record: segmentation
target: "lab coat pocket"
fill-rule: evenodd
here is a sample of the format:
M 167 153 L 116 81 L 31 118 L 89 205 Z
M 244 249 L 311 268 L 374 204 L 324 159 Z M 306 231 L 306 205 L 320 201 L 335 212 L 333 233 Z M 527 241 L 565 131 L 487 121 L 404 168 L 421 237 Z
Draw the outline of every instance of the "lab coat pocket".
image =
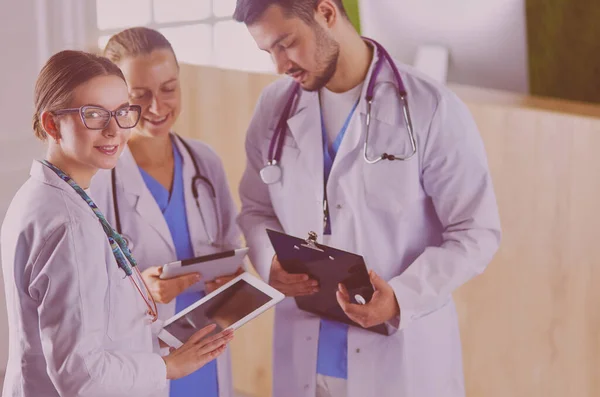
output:
M 138 300 L 142 298 L 134 295 L 134 287 L 131 282 L 122 270 L 116 264 L 109 270 L 108 297 L 109 304 L 108 311 L 107 335 L 112 341 L 123 340 L 131 332 L 133 319 L 135 315 L 133 311 L 139 311 Z
M 382 160 L 374 164 L 368 164 L 364 160 L 362 165 L 363 169 L 364 195 L 366 205 L 374 209 L 394 214 L 399 214 L 406 210 L 410 205 L 424 196 L 424 192 L 420 181 L 420 170 L 418 158 L 418 152 L 412 157 L 406 160 Z M 384 153 L 398 155 L 407 155 L 411 153 L 412 147 L 404 126 L 390 125 L 374 119 L 368 144 L 368 154 L 371 159 L 375 158 Z

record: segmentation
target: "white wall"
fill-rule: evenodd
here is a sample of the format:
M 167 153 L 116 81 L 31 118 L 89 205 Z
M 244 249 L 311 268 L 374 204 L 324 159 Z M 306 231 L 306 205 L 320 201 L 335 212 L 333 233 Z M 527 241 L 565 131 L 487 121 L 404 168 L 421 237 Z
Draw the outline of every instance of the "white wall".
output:
M 413 64 L 418 45 L 429 44 L 444 45 L 450 50 L 448 81 L 458 83 L 528 93 L 527 43 L 526 36 L 525 0 L 360 0 L 359 5 L 362 30 L 364 35 L 379 40 L 392 54 L 395 58 L 405 63 Z
M 15 192 L 28 177 L 32 160 L 43 155 L 44 145 L 33 137 L 31 125 L 33 106 L 33 91 L 37 75 L 44 62 L 54 53 L 65 48 L 82 49 L 91 38 L 85 27 L 86 21 L 89 21 L 92 2 L 79 0 L 0 0 L 0 97 L 0 220 L 4 219 L 6 211 Z M 3 279 L 0 283 L 0 373 L 5 370 L 9 343 Z
M 32 159 L 41 153 L 41 145 L 35 139 L 31 131 L 31 125 L 34 82 L 40 65 L 39 58 L 38 34 L 35 7 L 35 0 L 0 0 L 0 52 L 2 59 L 0 65 L 0 215 L 2 220 L 13 194 L 27 178 Z M 2 281 L 0 288 L 0 370 L 5 370 L 8 348 L 8 333 L 4 290 Z

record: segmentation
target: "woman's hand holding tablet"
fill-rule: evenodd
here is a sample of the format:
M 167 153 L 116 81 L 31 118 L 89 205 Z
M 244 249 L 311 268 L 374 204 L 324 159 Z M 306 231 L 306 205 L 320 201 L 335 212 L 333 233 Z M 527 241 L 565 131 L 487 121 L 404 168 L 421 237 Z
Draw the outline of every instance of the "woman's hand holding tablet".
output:
M 160 278 L 163 272 L 162 266 L 153 266 L 143 271 L 142 276 L 146 284 L 151 295 L 157 303 L 168 304 L 180 294 L 188 288 L 202 280 L 202 275 L 198 273 L 189 273 L 167 279 Z
M 215 329 L 217 325 L 213 324 L 207 326 L 196 332 L 180 347 L 172 350 L 170 354 L 163 357 L 167 370 L 167 379 L 178 379 L 188 375 L 194 372 L 222 354 L 225 350 L 227 345 L 233 338 L 233 330 L 228 329 L 214 335 L 209 336 Z
M 165 322 L 157 337 L 172 347 L 178 348 L 188 342 L 198 331 L 214 324 L 215 326 L 208 334 L 217 333 L 227 329 L 237 329 L 247 322 L 258 316 L 284 299 L 284 295 L 267 284 L 248 273 L 244 273 L 194 303 Z

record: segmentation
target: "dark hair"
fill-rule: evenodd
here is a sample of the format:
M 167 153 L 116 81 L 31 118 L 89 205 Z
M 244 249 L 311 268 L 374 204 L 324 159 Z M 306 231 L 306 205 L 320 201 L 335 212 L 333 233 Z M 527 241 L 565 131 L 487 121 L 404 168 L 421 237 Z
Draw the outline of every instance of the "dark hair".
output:
M 236 21 L 245 23 L 246 25 L 250 25 L 257 21 L 271 5 L 276 5 L 281 7 L 286 15 L 291 16 L 295 16 L 310 24 L 314 22 L 314 13 L 321 0 L 237 0 L 236 8 L 234 12 L 233 17 Z M 332 0 L 338 8 L 343 16 L 347 16 L 342 0 Z
M 107 43 L 103 54 L 113 62 L 118 64 L 123 58 L 136 56 L 145 54 L 149 54 L 153 51 L 159 49 L 166 49 L 170 50 L 175 58 L 175 62 L 178 64 L 176 56 L 171 44 L 160 32 L 146 27 L 136 27 L 124 30 L 112 36 Z
M 76 88 L 96 77 L 112 75 L 119 77 L 125 82 L 125 78 L 121 70 L 107 58 L 80 51 L 66 50 L 57 53 L 48 59 L 38 75 L 34 92 L 34 100 L 35 112 L 33 116 L 33 128 L 35 136 L 42 140 L 47 140 L 47 135 L 41 125 L 40 116 L 45 111 L 54 111 L 69 107 L 72 100 L 73 93 Z

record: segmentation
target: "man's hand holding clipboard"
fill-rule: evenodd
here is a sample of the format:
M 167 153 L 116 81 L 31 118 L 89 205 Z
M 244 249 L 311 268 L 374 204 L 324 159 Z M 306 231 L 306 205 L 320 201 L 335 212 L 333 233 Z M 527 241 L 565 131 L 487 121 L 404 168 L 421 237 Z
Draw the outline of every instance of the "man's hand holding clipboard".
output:
M 336 294 L 337 301 L 348 317 L 363 327 L 368 328 L 385 323 L 400 315 L 400 310 L 393 288 L 372 270 L 368 273 L 375 291 L 371 299 L 368 303 L 360 304 L 355 304 L 351 303 L 350 297 L 346 288 L 343 284 L 339 284 Z
M 321 317 L 360 327 L 384 335 L 389 335 L 388 322 L 399 316 L 400 310 L 392 287 L 384 280 L 372 271 L 368 271 L 362 256 L 316 243 L 316 233 L 311 232 L 306 240 L 272 230 L 266 229 L 276 253 L 272 260 L 269 281 L 270 285 L 288 297 L 294 297 L 298 308 Z
M 316 280 L 312 280 L 307 274 L 295 274 L 289 273 L 285 270 L 283 268 L 275 255 L 272 260 L 269 279 L 269 284 L 276 289 L 288 297 L 293 297 L 311 295 L 319 291 L 318 283 Z

